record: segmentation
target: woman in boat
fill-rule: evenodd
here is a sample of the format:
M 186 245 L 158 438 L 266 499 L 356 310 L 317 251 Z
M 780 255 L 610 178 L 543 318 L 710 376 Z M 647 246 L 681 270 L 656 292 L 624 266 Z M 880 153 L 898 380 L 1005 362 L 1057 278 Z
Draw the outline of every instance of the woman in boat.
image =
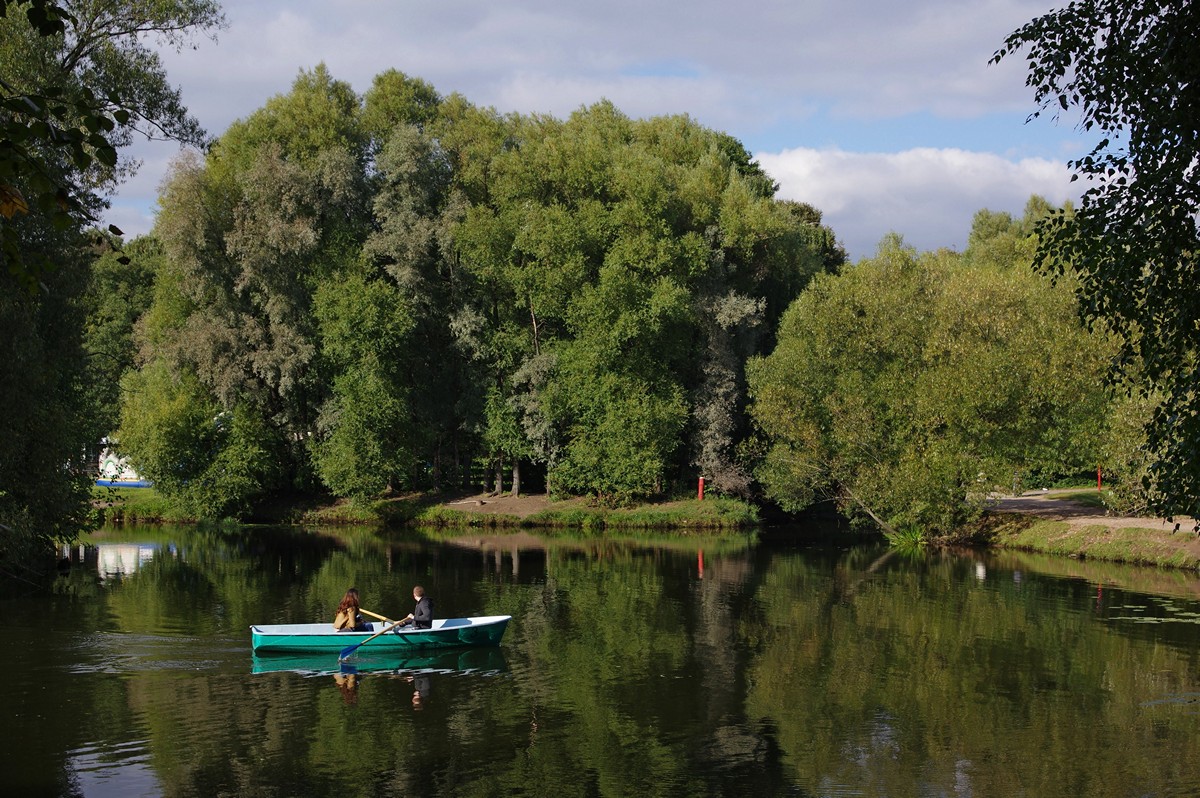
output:
M 347 590 L 339 605 L 333 625 L 336 631 L 345 631 L 368 632 L 373 631 L 372 625 L 365 622 L 359 612 L 359 595 L 356 588 L 352 587 Z
M 413 588 L 413 598 L 417 602 L 413 612 L 399 622 L 400 627 L 411 623 L 414 629 L 428 629 L 432 627 L 433 615 L 433 607 L 431 599 L 426 595 L 423 587 L 419 585 Z

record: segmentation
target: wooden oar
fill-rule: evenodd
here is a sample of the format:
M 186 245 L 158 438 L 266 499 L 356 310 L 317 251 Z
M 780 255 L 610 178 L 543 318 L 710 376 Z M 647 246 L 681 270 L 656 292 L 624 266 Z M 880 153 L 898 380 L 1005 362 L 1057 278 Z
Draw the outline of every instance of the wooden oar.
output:
M 390 623 L 391 619 L 385 616 L 380 615 L 373 612 L 360 607 L 359 612 L 363 613 L 379 620 Z
M 359 643 L 342 649 L 339 655 L 339 661 L 343 661 L 346 659 L 359 648 L 372 640 L 393 629 L 402 623 L 398 621 L 388 626 L 387 626 Z

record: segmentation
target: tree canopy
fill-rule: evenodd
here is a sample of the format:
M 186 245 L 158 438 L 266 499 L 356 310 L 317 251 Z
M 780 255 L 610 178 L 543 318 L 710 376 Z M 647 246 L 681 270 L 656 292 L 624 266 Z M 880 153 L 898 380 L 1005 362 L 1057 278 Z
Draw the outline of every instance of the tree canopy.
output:
M 242 481 L 249 495 L 318 482 L 339 495 L 370 496 L 382 490 L 463 484 L 473 464 L 491 465 L 500 491 L 506 464 L 519 491 L 522 464 L 534 467 L 552 490 L 620 501 L 662 492 L 675 482 L 705 475 L 715 489 L 748 495 L 752 470 L 738 452 L 750 429 L 745 414 L 744 359 L 769 347 L 778 317 L 814 274 L 845 259 L 815 208 L 774 199 L 775 186 L 738 142 L 682 116 L 634 121 L 604 101 L 561 120 L 546 116 L 498 115 L 395 71 L 384 72 L 361 98 L 321 66 L 300 73 L 291 90 L 232 126 L 205 155 L 180 158 L 165 186 L 156 231 L 166 255 L 158 296 L 139 332 L 147 371 L 126 381 L 131 392 L 163 368 L 213 404 L 208 427 L 225 413 L 254 415 L 275 452 L 287 453 L 278 483 Z M 128 403 L 120 434 L 135 462 L 156 462 L 150 409 Z M 172 440 L 214 454 L 251 439 L 210 432 Z M 157 390 L 162 403 L 176 402 L 183 393 Z M 167 465 L 191 461 L 180 452 Z
M 1099 379 L 1108 349 L 1103 338 L 1089 334 L 1078 322 L 1073 294 L 1030 271 L 1027 259 L 1012 259 L 1013 250 L 1032 251 L 1031 222 L 984 211 L 977 215 L 969 249 L 962 255 L 947 251 L 919 254 L 895 238 L 884 240 L 876 256 L 832 274 L 819 275 L 783 317 L 775 351 L 749 365 L 753 417 L 765 434 L 768 449 L 758 472 L 769 495 L 787 509 L 801 509 L 820 499 L 834 499 L 851 515 L 867 516 L 891 532 L 911 529 L 926 537 L 950 534 L 978 516 L 991 492 L 1029 479 L 1031 475 L 1070 475 L 1097 463 L 1107 399 Z
M 86 234 L 108 191 L 134 167 L 117 156 L 137 132 L 200 144 L 204 135 L 169 82 L 151 43 L 155 37 L 177 45 L 223 24 L 218 5 L 210 0 L 169 0 L 154 3 L 89 0 L 7 0 L 0 5 L 0 262 L 0 325 L 4 350 L 0 366 L 5 411 L 0 421 L 0 566 L 6 573 L 45 551 L 52 542 L 72 539 L 90 520 L 90 480 L 83 468 L 88 446 L 97 443 L 115 416 L 114 378 L 133 360 L 129 336 L 139 305 L 148 301 L 150 276 L 138 271 L 149 262 L 144 259 L 124 273 L 109 259 L 95 267 L 97 240 L 108 249 L 108 238 Z
M 118 152 L 138 134 L 201 145 L 206 135 L 183 104 L 179 91 L 169 84 L 160 59 L 149 42 L 181 47 L 194 35 L 220 28 L 225 23 L 216 0 L 173 0 L 157 3 L 117 3 L 98 0 L 5 0 L 0 7 L 0 217 L 0 255 L 9 274 L 28 286 L 55 261 L 45 255 L 35 262 L 24 248 L 15 219 L 34 210 L 61 230 L 92 222 L 104 204 L 104 193 L 133 171 L 135 165 L 118 161 Z
M 1077 112 L 1080 126 L 1100 137 L 1090 152 L 1068 164 L 1087 185 L 1077 210 L 1053 214 L 1041 225 L 1037 264 L 1055 273 L 1076 275 L 1085 314 L 1114 328 L 1124 341 L 1113 375 L 1158 402 L 1147 429 L 1152 462 L 1145 476 L 1153 507 L 1166 514 L 1185 513 L 1200 518 L 1200 370 L 1200 299 L 1197 254 L 1200 250 L 1200 71 L 1200 5 L 1190 0 L 1099 0 L 1073 3 L 1035 19 L 1011 34 L 992 58 L 995 62 L 1024 50 L 1029 68 L 1026 84 L 1033 89 L 1037 109 L 1031 116 Z

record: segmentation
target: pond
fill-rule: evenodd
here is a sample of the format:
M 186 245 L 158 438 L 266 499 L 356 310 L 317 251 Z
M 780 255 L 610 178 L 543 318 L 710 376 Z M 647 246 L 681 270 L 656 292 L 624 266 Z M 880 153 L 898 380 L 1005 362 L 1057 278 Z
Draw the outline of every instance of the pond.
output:
M 788 545 L 749 538 L 573 538 L 561 535 L 434 535 L 257 528 L 232 531 L 142 527 L 105 530 L 66 553 L 72 562 L 52 591 L 0 600 L 6 641 L 0 659 L 10 682 L 0 709 L 0 794 L 63 796 L 696 796 L 1183 796 L 1200 790 L 1200 583 L 1194 575 L 1006 553 L 942 552 L 908 558 L 873 544 L 839 543 L 801 528 Z M 396 617 L 411 611 L 413 584 L 426 586 L 439 616 L 513 615 L 501 646 L 408 660 L 361 651 L 345 669 L 329 658 L 257 659 L 250 653 L 250 625 L 331 620 L 338 600 L 349 585 L 359 587 L 365 608 Z

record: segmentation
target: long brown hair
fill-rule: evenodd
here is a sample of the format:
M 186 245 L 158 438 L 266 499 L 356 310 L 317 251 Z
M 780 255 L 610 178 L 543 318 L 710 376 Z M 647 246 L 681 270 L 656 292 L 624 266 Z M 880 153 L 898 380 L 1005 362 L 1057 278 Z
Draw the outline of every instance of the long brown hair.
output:
M 359 595 L 356 588 L 352 587 L 347 590 L 337 609 L 338 613 L 353 609 L 357 615 L 359 608 Z

